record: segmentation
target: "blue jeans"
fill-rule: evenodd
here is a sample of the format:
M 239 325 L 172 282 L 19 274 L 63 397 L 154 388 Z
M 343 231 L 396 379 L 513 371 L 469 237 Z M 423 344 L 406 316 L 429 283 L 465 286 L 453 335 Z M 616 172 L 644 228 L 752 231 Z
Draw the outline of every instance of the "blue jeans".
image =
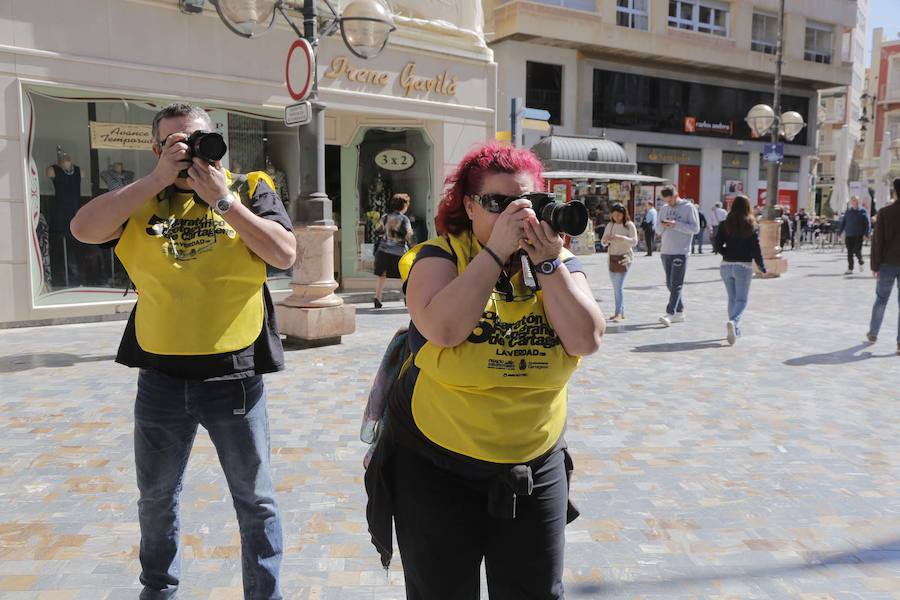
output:
M 614 272 L 610 271 L 609 274 L 613 287 L 615 303 L 615 311 L 614 315 L 624 315 L 624 296 L 623 294 L 624 282 L 628 272 Z
M 139 376 L 135 412 L 134 442 L 137 482 L 139 491 L 138 512 L 141 534 L 140 552 L 142 593 L 141 600 L 174 598 L 178 586 L 181 566 L 179 503 L 185 472 L 198 424 L 207 430 L 215 447 L 231 493 L 239 525 L 242 550 L 242 570 L 245 599 L 281 600 L 279 576 L 283 547 L 281 526 L 270 469 L 270 441 L 264 384 L 261 376 L 238 380 L 205 382 L 173 378 L 154 371 L 142 369 Z
M 687 259 L 687 255 L 676 255 L 662 254 L 661 257 L 666 276 L 666 285 L 669 292 L 669 299 L 666 311 L 670 315 L 684 311 L 682 292 L 686 270 Z
M 691 249 L 691 253 L 693 253 L 696 246 L 702 255 L 702 248 L 704 231 L 702 228 L 698 233 L 693 236 L 692 240 Z
M 728 299 L 728 319 L 735 324 L 736 333 L 740 336 L 740 322 L 748 303 L 749 292 L 753 274 L 752 263 L 723 263 L 720 267 L 720 274 L 726 288 Z
M 877 336 L 881 327 L 886 307 L 893 287 L 895 283 L 898 290 L 898 305 L 900 305 L 900 266 L 881 264 L 879 271 L 879 276 L 876 286 L 876 299 L 872 309 L 869 331 L 870 335 Z M 897 343 L 900 347 L 900 322 L 898 322 L 898 328 Z

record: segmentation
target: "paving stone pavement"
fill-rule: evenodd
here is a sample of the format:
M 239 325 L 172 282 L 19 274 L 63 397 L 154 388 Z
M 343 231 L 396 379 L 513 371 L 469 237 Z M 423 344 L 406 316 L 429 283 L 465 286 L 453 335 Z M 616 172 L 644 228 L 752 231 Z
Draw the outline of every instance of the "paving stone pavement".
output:
M 566 585 L 568 598 L 637 599 L 900 599 L 900 412 L 900 356 L 895 356 L 896 306 L 892 300 L 879 344 L 862 346 L 875 285 L 869 274 L 843 277 L 845 264 L 837 252 L 789 251 L 790 271 L 780 279 L 753 282 L 743 338 L 732 348 L 724 341 L 725 297 L 714 255 L 691 257 L 686 289 L 687 322 L 664 330 L 656 321 L 666 302 L 659 259 L 640 256 L 626 283 L 627 322 L 608 331 L 600 352 L 584 361 L 571 383 L 568 437 L 576 465 L 572 494 L 583 515 L 567 529 Z M 94 600 L 138 597 L 136 498 L 132 453 L 132 415 L 136 373 L 112 362 L 123 322 L 0 331 L 0 598 Z M 287 546 L 283 570 L 284 596 L 292 600 L 390 600 L 404 597 L 399 560 L 386 575 L 366 535 L 361 460 L 365 450 L 357 436 L 363 403 L 381 352 L 394 330 L 408 320 L 401 303 L 390 303 L 383 310 L 359 309 L 356 332 L 337 347 L 287 351 L 287 371 L 267 377 L 276 481 Z M 200 433 L 191 459 L 183 499 L 184 571 L 180 598 L 222 600 L 241 597 L 238 529 L 223 478 L 208 437 Z M 584 258 L 597 297 L 608 314 L 612 298 L 603 254 Z

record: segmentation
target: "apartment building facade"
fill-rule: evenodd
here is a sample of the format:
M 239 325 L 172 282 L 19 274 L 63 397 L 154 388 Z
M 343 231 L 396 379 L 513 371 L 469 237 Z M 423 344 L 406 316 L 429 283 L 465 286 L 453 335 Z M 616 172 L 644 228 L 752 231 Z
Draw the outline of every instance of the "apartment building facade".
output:
M 859 149 L 862 176 L 869 187 L 875 191 L 875 200 L 878 206 L 882 206 L 890 200 L 888 180 L 900 176 L 900 39 L 887 40 L 882 28 L 875 28 L 873 32 L 871 60 L 863 100 L 865 130 Z
M 498 129 L 508 129 L 510 98 L 522 97 L 528 107 L 549 110 L 554 133 L 599 137 L 619 142 L 644 174 L 663 177 L 679 184 L 683 196 L 697 200 L 706 212 L 740 190 L 761 201 L 765 192 L 765 164 L 761 158 L 764 140 L 754 138 L 743 118 L 754 104 L 772 104 L 779 1 L 773 0 L 485 0 L 485 29 L 498 66 Z M 797 110 L 809 126 L 786 146 L 778 200 L 794 209 L 809 205 L 813 189 L 811 176 L 816 159 L 816 113 L 819 89 L 852 84 L 853 66 L 849 54 L 844 52 L 845 34 L 856 26 L 858 6 L 853 0 L 788 0 L 784 22 L 783 111 Z M 528 145 L 538 136 L 532 132 L 525 140 Z

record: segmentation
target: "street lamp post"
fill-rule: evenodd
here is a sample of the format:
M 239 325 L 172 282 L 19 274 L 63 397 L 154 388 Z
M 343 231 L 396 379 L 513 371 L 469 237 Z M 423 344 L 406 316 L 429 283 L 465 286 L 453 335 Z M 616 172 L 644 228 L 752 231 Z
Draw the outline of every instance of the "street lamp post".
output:
M 323 345 L 340 342 L 340 337 L 355 331 L 355 310 L 343 304 L 342 299 L 333 292 L 339 287 L 334 278 L 333 238 L 338 229 L 332 218 L 332 203 L 325 190 L 325 105 L 318 100 L 317 54 L 320 37 L 332 36 L 339 28 L 346 47 L 356 56 L 366 59 L 375 57 L 385 48 L 390 34 L 395 28 L 391 13 L 382 0 L 353 0 L 340 15 L 329 0 L 303 0 L 302 5 L 281 0 L 212 0 L 221 19 L 229 30 L 245 38 L 257 37 L 270 29 L 278 12 L 298 35 L 307 41 L 313 49 L 310 100 L 312 112 L 310 123 L 299 128 L 298 136 L 300 155 L 300 188 L 294 216 L 298 251 L 291 284 L 292 294 L 276 307 L 281 332 L 302 345 Z M 317 1 L 323 1 L 330 13 L 320 31 Z M 287 10 L 300 10 L 303 18 L 302 32 L 289 17 Z
M 773 102 L 772 107 L 762 104 L 752 107 L 748 113 L 746 121 L 755 135 L 761 137 L 768 133 L 772 147 L 776 147 L 782 136 L 790 142 L 806 125 L 801 114 L 794 111 L 781 114 L 781 101 L 785 0 L 779 0 L 778 28 L 776 46 L 776 63 Z M 760 224 L 760 240 L 769 276 L 776 277 L 787 270 L 787 261 L 781 256 L 780 239 L 781 220 L 776 219 L 775 208 L 778 198 L 778 186 L 780 177 L 781 158 L 767 157 L 767 192 L 764 218 Z

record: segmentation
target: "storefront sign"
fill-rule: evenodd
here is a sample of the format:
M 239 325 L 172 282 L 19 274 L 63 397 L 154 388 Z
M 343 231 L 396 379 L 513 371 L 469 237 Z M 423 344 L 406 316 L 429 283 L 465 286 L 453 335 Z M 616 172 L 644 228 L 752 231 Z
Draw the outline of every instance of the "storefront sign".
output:
M 387 149 L 378 153 L 375 158 L 376 165 L 386 170 L 393 171 L 403 171 L 412 167 L 415 163 L 415 159 L 412 154 L 403 150 L 395 149 Z
M 151 125 L 90 122 L 91 149 L 121 149 L 150 150 L 152 146 L 152 140 Z
M 408 62 L 396 77 L 400 87 L 404 92 L 405 96 L 409 97 L 417 93 L 432 93 L 452 97 L 457 94 L 458 77 L 452 76 L 446 71 L 434 77 L 424 77 L 416 74 L 416 62 Z M 331 63 L 322 76 L 334 80 L 346 79 L 348 81 L 383 88 L 389 85 L 392 79 L 392 73 L 388 71 L 380 71 L 372 69 L 360 69 L 352 67 L 348 59 L 343 56 L 337 56 Z
M 723 168 L 740 169 L 749 169 L 749 154 L 743 153 L 723 152 L 722 159 L 722 164 Z
M 676 164 L 697 165 L 701 165 L 701 152 L 694 150 L 686 150 L 671 148 L 660 148 L 639 146 L 637 150 L 637 162 L 650 163 Z
M 371 69 L 360 69 L 352 68 L 347 58 L 342 56 L 337 56 L 332 62 L 324 73 L 324 77 L 331 79 L 338 79 L 345 78 L 351 82 L 368 84 L 383 87 L 389 83 L 390 77 L 390 73 L 385 71 L 379 71 Z
M 685 133 L 700 133 L 730 136 L 733 134 L 733 122 L 711 122 L 703 120 L 699 120 L 695 117 L 689 117 L 684 118 L 684 129 Z

